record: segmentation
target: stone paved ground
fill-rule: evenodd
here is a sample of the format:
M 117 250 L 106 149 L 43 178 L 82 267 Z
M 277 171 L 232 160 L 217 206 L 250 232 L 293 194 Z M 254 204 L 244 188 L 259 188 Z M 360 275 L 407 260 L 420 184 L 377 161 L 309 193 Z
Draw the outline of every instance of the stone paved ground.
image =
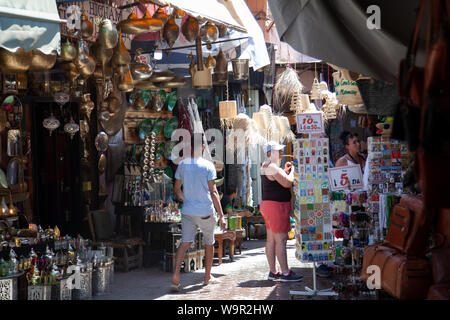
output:
M 146 268 L 139 270 L 133 270 L 127 273 L 115 272 L 115 278 L 109 294 L 93 297 L 94 300 L 243 300 L 287 300 L 291 299 L 290 290 L 303 291 L 305 286 L 312 288 L 313 286 L 311 265 L 303 264 L 295 258 L 295 240 L 288 241 L 288 250 L 289 266 L 294 272 L 304 274 L 304 279 L 300 282 L 290 283 L 276 282 L 267 280 L 268 270 L 268 264 L 266 260 L 264 248 L 265 240 L 250 240 L 243 243 L 249 248 L 242 250 L 242 255 L 235 255 L 234 261 L 230 261 L 227 257 L 223 258 L 222 264 L 218 266 L 218 259 L 214 259 L 212 275 L 217 279 L 216 283 L 211 283 L 207 286 L 202 285 L 204 270 L 187 273 L 181 273 L 181 283 L 184 290 L 175 294 L 169 292 L 171 273 L 161 271 L 155 268 Z M 317 278 L 318 289 L 330 288 L 333 280 Z M 294 299 L 305 299 L 307 298 L 295 295 Z M 325 297 L 317 297 L 314 299 L 329 299 Z

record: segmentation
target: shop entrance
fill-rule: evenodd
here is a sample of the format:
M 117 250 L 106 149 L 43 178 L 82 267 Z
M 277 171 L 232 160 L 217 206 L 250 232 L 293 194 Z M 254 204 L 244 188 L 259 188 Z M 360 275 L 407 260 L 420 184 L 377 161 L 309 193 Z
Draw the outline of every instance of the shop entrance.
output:
M 80 167 L 81 145 L 79 133 L 75 134 L 72 139 L 64 130 L 64 125 L 68 123 L 72 116 L 75 122 L 78 123 L 78 102 L 69 102 L 61 108 L 49 98 L 41 98 L 31 102 L 33 124 L 32 131 L 33 176 L 34 186 L 33 198 L 34 206 L 34 216 L 37 224 L 41 225 L 43 229 L 58 227 L 61 231 L 61 235 L 68 234 L 75 237 L 82 229 L 82 223 L 84 210 L 81 186 L 81 171 Z M 43 120 L 52 115 L 60 121 L 60 127 L 50 133 L 43 125 Z

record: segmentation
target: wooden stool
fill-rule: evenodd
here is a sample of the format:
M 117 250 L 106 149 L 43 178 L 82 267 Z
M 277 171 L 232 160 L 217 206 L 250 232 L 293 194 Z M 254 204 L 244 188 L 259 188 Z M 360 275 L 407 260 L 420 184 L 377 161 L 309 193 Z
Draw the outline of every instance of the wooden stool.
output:
M 218 245 L 218 247 L 214 246 L 214 255 L 216 255 L 217 254 L 219 262 L 218 260 L 218 262 L 219 266 L 222 262 L 223 248 L 223 233 L 221 232 L 219 233 L 215 233 L 214 235 L 215 241 Z
M 144 242 L 139 238 L 128 238 L 126 239 L 117 239 L 113 240 L 105 241 L 103 243 L 114 248 L 115 265 L 117 269 L 126 272 L 133 268 L 143 268 L 143 246 Z M 133 248 L 134 246 L 135 253 L 131 255 L 129 254 L 128 249 Z M 115 253 L 119 251 L 120 255 Z
M 230 260 L 233 261 L 234 259 L 235 242 L 236 236 L 236 232 L 233 230 L 226 230 L 226 231 L 215 233 L 215 240 L 218 244 L 218 248 L 214 248 L 214 254 L 216 254 L 216 252 L 219 259 L 219 266 L 222 262 L 222 259 L 224 247 L 223 244 L 224 240 L 229 240 L 229 244 L 228 242 L 227 245 L 230 248 L 229 253 Z
M 240 255 L 241 253 L 241 247 L 243 240 L 245 237 L 245 229 L 239 229 L 241 230 L 236 230 L 235 251 L 237 252 L 238 250 Z

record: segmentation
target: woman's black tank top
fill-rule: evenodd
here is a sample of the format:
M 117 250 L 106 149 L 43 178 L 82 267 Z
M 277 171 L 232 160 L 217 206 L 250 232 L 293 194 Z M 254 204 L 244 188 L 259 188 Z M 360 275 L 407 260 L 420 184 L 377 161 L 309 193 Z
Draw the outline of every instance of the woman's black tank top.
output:
M 290 188 L 286 188 L 279 184 L 276 180 L 272 181 L 268 179 L 266 175 L 261 175 L 262 187 L 262 200 L 274 201 L 281 202 L 291 202 L 291 193 Z

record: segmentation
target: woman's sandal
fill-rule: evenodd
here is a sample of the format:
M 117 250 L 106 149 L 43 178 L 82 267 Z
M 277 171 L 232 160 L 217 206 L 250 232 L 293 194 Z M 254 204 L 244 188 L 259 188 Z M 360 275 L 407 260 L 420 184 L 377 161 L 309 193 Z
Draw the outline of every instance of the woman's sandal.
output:
M 176 284 L 172 283 L 170 288 L 170 292 L 179 292 L 181 291 L 181 287 L 180 283 Z

